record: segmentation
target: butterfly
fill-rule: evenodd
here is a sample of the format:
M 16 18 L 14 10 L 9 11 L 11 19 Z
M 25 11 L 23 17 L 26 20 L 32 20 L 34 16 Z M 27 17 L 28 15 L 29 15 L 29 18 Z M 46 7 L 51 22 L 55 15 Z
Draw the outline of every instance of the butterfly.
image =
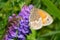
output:
M 40 29 L 44 26 L 48 26 L 48 25 L 52 24 L 53 20 L 53 18 L 46 12 L 44 10 L 33 7 L 31 10 L 29 18 L 29 24 L 32 29 L 36 30 Z

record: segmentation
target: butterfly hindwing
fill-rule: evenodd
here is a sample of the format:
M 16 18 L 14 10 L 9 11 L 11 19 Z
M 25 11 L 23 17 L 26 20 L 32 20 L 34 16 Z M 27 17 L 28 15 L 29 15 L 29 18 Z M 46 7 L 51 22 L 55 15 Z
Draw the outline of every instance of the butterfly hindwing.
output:
M 42 28 L 42 21 L 40 16 L 39 15 L 38 13 L 37 15 L 37 10 L 33 8 L 31 11 L 30 18 L 29 16 L 30 26 L 31 28 L 36 30 Z

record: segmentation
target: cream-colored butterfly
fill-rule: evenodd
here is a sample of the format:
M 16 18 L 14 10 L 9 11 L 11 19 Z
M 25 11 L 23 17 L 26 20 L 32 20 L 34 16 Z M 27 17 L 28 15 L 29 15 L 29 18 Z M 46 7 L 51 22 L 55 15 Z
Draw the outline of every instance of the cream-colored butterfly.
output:
M 29 21 L 30 23 L 29 24 L 31 28 L 36 30 L 40 29 L 44 26 L 46 26 L 50 25 L 53 21 L 53 19 L 48 13 L 41 9 L 38 9 L 34 7 L 31 9 L 31 13 L 29 17 Z

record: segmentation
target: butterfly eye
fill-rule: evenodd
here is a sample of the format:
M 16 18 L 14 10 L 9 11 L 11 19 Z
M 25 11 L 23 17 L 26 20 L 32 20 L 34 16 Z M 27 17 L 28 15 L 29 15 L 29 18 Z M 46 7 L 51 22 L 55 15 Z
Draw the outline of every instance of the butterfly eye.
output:
M 51 20 L 48 18 L 47 17 L 46 24 L 50 24 Z
M 52 18 L 51 17 L 47 17 L 46 21 L 49 23 L 52 22 Z
M 47 26 L 51 24 L 53 21 L 52 17 L 48 16 L 45 20 L 46 20 L 44 24 L 43 25 L 43 26 Z
M 49 19 L 46 20 L 49 21 Z
M 50 20 L 51 19 L 47 18 L 47 22 L 50 22 Z

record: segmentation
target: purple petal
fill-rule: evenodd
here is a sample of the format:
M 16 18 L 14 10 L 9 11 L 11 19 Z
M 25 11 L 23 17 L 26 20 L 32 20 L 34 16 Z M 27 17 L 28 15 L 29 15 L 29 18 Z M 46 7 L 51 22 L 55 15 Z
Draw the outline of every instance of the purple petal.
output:
M 29 4 L 29 9 L 31 10 L 34 6 L 31 4 L 30 6 Z

